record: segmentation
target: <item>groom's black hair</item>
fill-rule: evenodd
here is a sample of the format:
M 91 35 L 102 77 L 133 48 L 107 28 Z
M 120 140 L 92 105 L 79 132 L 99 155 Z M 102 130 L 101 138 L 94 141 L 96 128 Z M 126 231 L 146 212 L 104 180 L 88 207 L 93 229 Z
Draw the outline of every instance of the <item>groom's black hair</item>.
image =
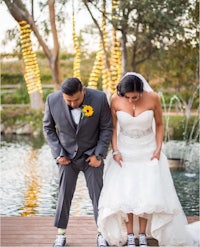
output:
M 119 84 L 117 86 L 117 93 L 119 96 L 123 96 L 126 94 L 124 93 L 133 92 L 137 92 L 142 93 L 143 91 L 143 84 L 142 80 L 138 77 L 134 75 L 125 75 L 127 76 L 123 77 Z
M 63 83 L 61 85 L 61 91 L 65 94 L 69 95 L 73 95 L 78 92 L 83 90 L 83 85 L 79 79 L 74 77 L 73 78 L 69 78 L 63 81 Z

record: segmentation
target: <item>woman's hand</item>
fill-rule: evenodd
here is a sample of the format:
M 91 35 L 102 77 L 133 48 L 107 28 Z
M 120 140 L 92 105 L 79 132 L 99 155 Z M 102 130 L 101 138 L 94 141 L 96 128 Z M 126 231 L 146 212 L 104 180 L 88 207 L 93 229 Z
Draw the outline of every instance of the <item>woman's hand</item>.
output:
M 121 168 L 122 166 L 122 161 L 123 161 L 121 153 L 120 152 L 116 154 L 113 154 L 113 159 L 118 163 Z
M 151 156 L 151 160 L 155 159 L 159 160 L 160 158 L 160 150 L 155 150 L 152 157 Z

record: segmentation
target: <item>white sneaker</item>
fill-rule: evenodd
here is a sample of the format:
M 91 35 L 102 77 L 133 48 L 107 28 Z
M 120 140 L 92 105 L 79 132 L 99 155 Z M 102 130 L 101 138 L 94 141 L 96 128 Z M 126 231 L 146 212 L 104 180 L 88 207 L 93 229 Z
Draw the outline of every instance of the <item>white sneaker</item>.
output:
M 103 236 L 99 233 L 97 239 L 97 246 L 99 247 L 103 247 L 108 246 L 108 245 L 106 241 Z
M 55 239 L 53 247 L 61 247 L 66 245 L 66 236 L 64 235 L 60 235 L 62 234 L 56 236 L 56 241 Z
M 143 246 L 148 246 L 147 243 L 146 235 L 144 234 L 139 234 L 139 245 L 145 247 Z
M 128 234 L 126 246 L 135 246 L 135 239 L 134 234 Z

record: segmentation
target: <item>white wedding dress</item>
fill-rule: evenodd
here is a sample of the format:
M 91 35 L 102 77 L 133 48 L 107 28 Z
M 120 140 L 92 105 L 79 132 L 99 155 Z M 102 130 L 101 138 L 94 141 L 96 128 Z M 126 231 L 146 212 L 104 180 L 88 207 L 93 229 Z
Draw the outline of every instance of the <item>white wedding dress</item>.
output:
M 186 229 L 187 221 L 176 193 L 166 157 L 162 152 L 159 161 L 155 159 L 151 161 L 150 159 L 156 147 L 155 134 L 152 128 L 154 119 L 152 110 L 147 110 L 134 117 L 123 111 L 118 111 L 117 116 L 119 125 L 118 144 L 118 148 L 122 155 L 123 161 L 121 167 L 114 161 L 110 152 L 105 162 L 104 179 L 104 184 L 99 202 L 99 208 L 98 229 L 106 239 L 110 245 L 122 246 L 127 241 L 127 235 L 125 223 L 127 220 L 127 213 L 134 213 L 134 233 L 137 237 L 138 231 L 138 216 L 144 217 L 148 219 L 147 230 L 147 236 L 157 239 L 160 245 L 169 246 L 193 246 L 193 241 Z

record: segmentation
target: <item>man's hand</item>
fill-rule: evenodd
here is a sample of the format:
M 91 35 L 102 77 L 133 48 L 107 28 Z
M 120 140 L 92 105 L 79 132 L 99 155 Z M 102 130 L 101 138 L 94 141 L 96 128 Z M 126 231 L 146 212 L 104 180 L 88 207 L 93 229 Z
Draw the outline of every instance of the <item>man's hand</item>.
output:
M 86 160 L 86 163 L 87 161 L 89 165 L 93 167 L 99 167 L 101 165 L 102 161 L 103 160 L 98 160 L 95 155 L 91 155 L 93 156 L 89 156 Z
M 57 163 L 61 165 L 69 165 L 71 162 L 71 160 L 66 157 L 61 157 L 57 159 Z

